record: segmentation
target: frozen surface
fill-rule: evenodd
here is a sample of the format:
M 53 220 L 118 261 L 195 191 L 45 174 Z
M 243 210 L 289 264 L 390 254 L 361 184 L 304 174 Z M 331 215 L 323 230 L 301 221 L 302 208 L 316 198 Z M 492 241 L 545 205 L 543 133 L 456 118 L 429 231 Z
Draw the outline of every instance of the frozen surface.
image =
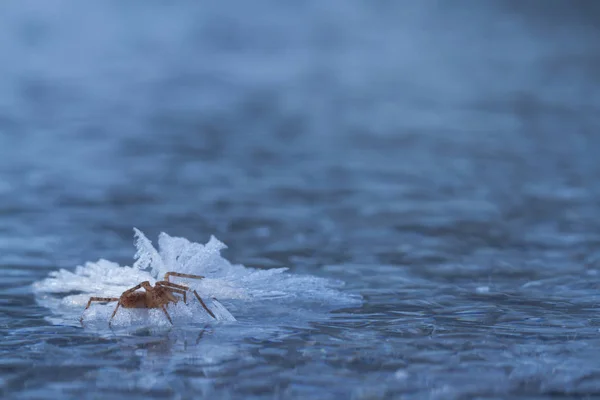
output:
M 284 324 L 291 321 L 312 320 L 332 309 L 360 304 L 360 296 L 338 292 L 342 282 L 317 277 L 288 274 L 285 267 L 263 270 L 232 264 L 219 253 L 227 247 L 213 236 L 205 245 L 191 242 L 184 238 L 170 236 L 164 232 L 159 235 L 158 251 L 141 231 L 134 229 L 137 250 L 133 267 L 120 265 L 103 259 L 80 266 L 73 271 L 63 269 L 50 273 L 49 277 L 33 284 L 33 289 L 40 304 L 48 307 L 63 319 L 49 318 L 53 323 L 71 324 L 79 323 L 80 314 L 88 326 L 108 321 L 116 303 L 95 303 L 81 315 L 90 297 L 118 297 L 126 290 L 144 281 L 148 281 L 153 285 L 169 271 L 205 276 L 200 280 L 172 276 L 170 281 L 187 285 L 190 289 L 187 303 L 170 304 L 168 310 L 175 324 L 213 322 L 213 318 L 205 312 L 191 291 L 196 290 L 219 321 L 237 321 L 224 304 L 231 301 L 237 312 L 249 318 L 253 312 L 266 321 L 275 316 L 273 323 Z M 113 321 L 114 326 L 144 325 L 151 326 L 170 326 L 168 321 L 161 310 L 127 309 L 120 308 Z
M 156 399 L 415 399 L 592 399 L 600 393 L 600 83 L 599 26 L 600 2 L 592 0 L 386 1 L 317 0 L 289 1 L 268 0 L 213 2 L 20 0 L 0 2 L 0 397 L 12 400 L 85 399 L 137 400 Z M 189 268 L 204 268 L 207 280 L 198 284 L 209 299 L 212 290 L 235 321 L 208 322 L 192 301 L 172 328 L 159 315 L 122 312 L 122 323 L 110 331 L 105 323 L 112 306 L 93 305 L 85 329 L 77 322 L 89 293 L 115 294 L 163 269 L 184 248 Z M 160 260 L 146 247 L 138 261 L 147 269 L 132 268 L 131 229 L 138 226 L 162 253 Z M 210 233 L 229 246 L 225 251 Z

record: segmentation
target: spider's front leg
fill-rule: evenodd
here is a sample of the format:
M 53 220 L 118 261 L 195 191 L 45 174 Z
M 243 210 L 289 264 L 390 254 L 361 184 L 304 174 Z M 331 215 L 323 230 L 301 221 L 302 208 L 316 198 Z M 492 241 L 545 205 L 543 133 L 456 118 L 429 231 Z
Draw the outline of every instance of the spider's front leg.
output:
M 85 306 L 84 313 L 89 308 L 92 302 L 109 302 L 116 301 L 120 300 L 117 298 L 97 297 L 90 297 L 86 307 Z M 83 312 L 80 318 L 80 322 L 83 327 Z

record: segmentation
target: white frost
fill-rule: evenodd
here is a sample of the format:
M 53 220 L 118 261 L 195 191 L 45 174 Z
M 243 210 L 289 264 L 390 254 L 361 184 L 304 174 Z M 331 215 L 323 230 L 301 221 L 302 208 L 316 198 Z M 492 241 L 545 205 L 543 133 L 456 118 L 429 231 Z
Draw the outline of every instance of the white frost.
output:
M 42 303 L 64 319 L 63 323 L 77 322 L 90 296 L 119 297 L 121 293 L 143 281 L 150 281 L 151 285 L 157 280 L 161 280 L 166 272 L 172 271 L 205 276 L 202 280 L 171 277 L 173 281 L 187 285 L 198 292 L 219 321 L 235 321 L 237 316 L 267 319 L 284 315 L 295 321 L 308 320 L 332 309 L 360 303 L 359 297 L 342 293 L 338 289 L 341 283 L 318 277 L 289 274 L 285 268 L 263 270 L 232 264 L 219 253 L 227 247 L 212 235 L 207 244 L 194 243 L 179 237 L 172 237 L 165 233 L 159 235 L 157 250 L 141 231 L 134 229 L 136 250 L 134 267 L 124 266 L 105 260 L 101 260 L 76 267 L 73 272 L 64 269 L 50 273 L 49 277 L 33 284 L 33 289 Z M 179 303 L 169 305 L 168 309 L 174 324 L 214 321 L 203 309 L 192 294 L 188 292 L 188 304 Z M 149 324 L 156 326 L 170 325 L 161 310 L 120 309 L 113 321 L 114 325 Z M 106 323 L 117 302 L 107 304 L 95 303 L 84 313 L 85 324 Z
M 153 246 L 151 242 L 141 231 L 134 227 L 135 245 L 137 249 L 134 257 L 136 260 L 133 267 L 143 270 L 150 268 L 151 275 L 156 278 L 159 272 L 165 267 L 161 256 Z

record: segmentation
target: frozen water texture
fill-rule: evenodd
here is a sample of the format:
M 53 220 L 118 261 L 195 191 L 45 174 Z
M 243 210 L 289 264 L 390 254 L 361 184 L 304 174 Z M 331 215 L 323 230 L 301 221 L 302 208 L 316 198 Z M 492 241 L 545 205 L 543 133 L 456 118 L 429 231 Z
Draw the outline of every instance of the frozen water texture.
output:
M 187 285 L 198 292 L 219 321 L 237 321 L 233 314 L 247 318 L 259 317 L 263 321 L 272 317 L 282 322 L 290 321 L 299 322 L 314 319 L 335 308 L 358 304 L 359 297 L 338 291 L 343 282 L 311 276 L 296 275 L 286 272 L 287 268 L 263 270 L 232 264 L 219 253 L 227 246 L 212 236 L 206 244 L 195 243 L 180 237 L 172 237 L 165 233 L 159 235 L 158 250 L 141 231 L 134 229 L 137 250 L 133 267 L 120 265 L 103 259 L 76 267 L 74 271 L 62 269 L 51 273 L 49 277 L 32 285 L 41 304 L 51 309 L 55 315 L 52 319 L 53 323 L 76 324 L 89 298 L 93 296 L 108 297 L 119 297 L 121 293 L 143 281 L 148 281 L 152 284 L 161 279 L 166 272 L 173 271 L 204 276 L 202 280 L 172 277 L 173 281 Z M 162 326 L 170 325 L 160 309 L 125 309 L 121 308 L 113 320 L 115 326 L 143 325 Z M 189 295 L 187 305 L 181 302 L 167 306 L 174 324 L 204 323 L 213 321 L 193 296 Z M 83 314 L 86 327 L 107 322 L 116 303 L 95 303 Z

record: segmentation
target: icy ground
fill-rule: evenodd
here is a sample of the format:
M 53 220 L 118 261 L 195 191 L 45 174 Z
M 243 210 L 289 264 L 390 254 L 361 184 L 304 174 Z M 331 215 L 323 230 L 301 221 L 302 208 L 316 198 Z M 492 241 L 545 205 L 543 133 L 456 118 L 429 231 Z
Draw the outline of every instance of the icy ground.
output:
M 317 277 L 288 274 L 285 268 L 263 270 L 232 264 L 219 253 L 227 246 L 213 236 L 205 245 L 191 242 L 184 238 L 170 236 L 164 232 L 159 235 L 157 250 L 142 232 L 134 228 L 137 249 L 134 266 L 121 266 L 117 263 L 102 259 L 79 266 L 73 272 L 66 269 L 51 272 L 48 278 L 34 283 L 33 288 L 41 305 L 48 307 L 55 315 L 48 320 L 56 324 L 78 325 L 83 314 L 84 326 L 100 327 L 107 324 L 116 303 L 92 303 L 91 307 L 82 314 L 89 298 L 93 296 L 106 297 L 119 297 L 121 293 L 143 281 L 148 281 L 152 284 L 162 279 L 165 273 L 171 271 L 204 276 L 202 280 L 177 277 L 170 278 L 174 282 L 184 284 L 197 291 L 220 323 L 236 321 L 236 315 L 241 318 L 259 315 L 263 320 L 272 317 L 280 323 L 313 320 L 335 308 L 360 304 L 360 297 L 337 291 L 342 282 Z M 119 327 L 138 326 L 161 327 L 170 325 L 161 309 L 126 309 L 120 308 L 113 320 L 113 325 Z M 169 304 L 168 309 L 175 325 L 215 322 L 189 292 L 187 303 Z
M 0 398 L 13 400 L 282 399 L 358 400 L 569 399 L 599 398 L 600 392 L 600 55 L 600 2 L 586 1 L 314 1 L 160 2 L 28 0 L 0 2 L 0 358 Z M 93 305 L 83 330 L 78 322 L 88 295 L 117 293 L 151 276 L 149 272 L 104 262 L 84 264 L 101 258 L 132 266 L 131 226 L 147 231 L 156 246 L 159 229 L 206 244 L 211 233 L 231 247 L 193 268 L 208 268 L 206 282 L 194 282 L 209 302 L 211 290 L 236 321 L 204 322 L 206 315 L 191 298 L 190 311 L 198 320 L 175 319 L 173 328 L 140 313 L 140 319 L 108 329 L 107 318 L 114 305 Z M 353 292 L 362 295 L 362 304 L 354 305 Z M 136 314 L 119 310 L 119 319 Z M 289 267 L 289 273 L 271 269 Z

